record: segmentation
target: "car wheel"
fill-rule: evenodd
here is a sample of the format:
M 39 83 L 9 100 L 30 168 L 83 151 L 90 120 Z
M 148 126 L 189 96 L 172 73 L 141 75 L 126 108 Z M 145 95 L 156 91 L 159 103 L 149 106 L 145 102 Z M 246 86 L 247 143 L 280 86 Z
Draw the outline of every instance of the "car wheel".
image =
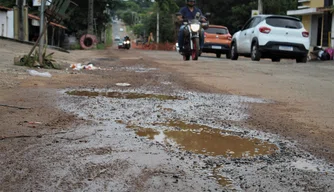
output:
M 237 60 L 239 55 L 238 56 L 237 50 L 236 43 L 233 43 L 231 47 L 231 51 L 230 52 L 231 56 L 231 60 Z
M 296 62 L 299 63 L 307 63 L 307 56 L 303 56 L 303 57 L 296 58 Z
M 259 52 L 259 47 L 257 42 L 254 42 L 252 45 L 251 55 L 251 59 L 254 61 L 260 61 L 261 55 L 260 50 Z
M 274 57 L 273 59 L 272 57 L 272 62 L 280 62 L 281 58 Z
M 221 58 L 221 53 L 216 53 L 216 57 L 219 58 Z

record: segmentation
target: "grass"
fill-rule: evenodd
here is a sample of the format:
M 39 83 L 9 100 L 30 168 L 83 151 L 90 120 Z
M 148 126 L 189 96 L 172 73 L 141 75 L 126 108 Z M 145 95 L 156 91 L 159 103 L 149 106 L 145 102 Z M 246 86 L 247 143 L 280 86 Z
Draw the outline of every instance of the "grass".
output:
M 104 50 L 106 47 L 107 46 L 103 43 L 99 43 L 98 45 L 97 43 L 97 49 L 100 50 Z
M 112 26 L 110 23 L 107 27 L 106 32 L 106 38 L 105 43 L 106 47 L 113 45 L 112 44 Z

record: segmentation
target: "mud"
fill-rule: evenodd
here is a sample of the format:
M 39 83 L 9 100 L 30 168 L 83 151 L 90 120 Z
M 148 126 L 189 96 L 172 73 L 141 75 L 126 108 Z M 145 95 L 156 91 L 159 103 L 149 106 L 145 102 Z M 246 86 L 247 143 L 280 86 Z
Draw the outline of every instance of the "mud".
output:
M 277 150 L 279 150 L 276 145 L 265 142 L 258 139 L 254 139 L 244 138 L 239 136 L 231 135 L 232 131 L 228 132 L 231 134 L 222 133 L 223 131 L 219 129 L 210 128 L 207 126 L 192 124 L 186 124 L 182 122 L 177 123 L 185 126 L 181 126 L 183 130 L 167 130 L 158 132 L 151 128 L 145 128 L 133 126 L 126 126 L 129 128 L 135 129 L 137 135 L 142 137 L 146 137 L 152 140 L 162 141 L 166 144 L 170 144 L 174 143 L 183 150 L 190 151 L 197 154 L 202 154 L 212 156 L 217 156 L 221 155 L 227 157 L 238 158 L 247 157 L 251 157 L 263 155 L 269 155 L 273 153 Z M 192 127 L 196 129 L 186 129 L 186 127 Z M 171 124 L 176 125 L 176 122 Z

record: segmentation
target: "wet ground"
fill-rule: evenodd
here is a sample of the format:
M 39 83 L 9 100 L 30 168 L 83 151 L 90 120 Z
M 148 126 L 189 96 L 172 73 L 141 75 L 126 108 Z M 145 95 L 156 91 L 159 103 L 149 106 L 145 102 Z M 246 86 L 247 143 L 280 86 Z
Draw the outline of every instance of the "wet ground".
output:
M 219 191 L 334 191 L 334 168 L 332 164 L 314 156 L 301 148 L 299 143 L 278 135 L 258 131 L 245 122 L 252 117 L 251 109 L 254 104 L 275 104 L 275 101 L 243 96 L 205 91 L 191 87 L 177 78 L 177 74 L 152 64 L 148 65 L 149 60 L 135 56 L 124 60 L 105 56 L 90 60 L 103 70 L 84 72 L 71 71 L 63 76 L 54 74 L 53 79 L 48 80 L 33 78 L 18 74 L 23 80 L 20 85 L 29 87 L 18 91 L 19 96 L 6 99 L 14 105 L 22 105 L 33 108 L 25 112 L 8 109 L 8 115 L 2 115 L 2 122 L 13 130 L 5 132 L 1 130 L 0 145 L 0 185 L 0 191 Z M 29 95 L 40 100 L 29 101 L 24 95 Z M 15 122 L 14 127 L 10 126 L 10 122 Z M 9 119 L 17 117 L 17 122 Z M 77 122 L 74 125 L 65 122 Z

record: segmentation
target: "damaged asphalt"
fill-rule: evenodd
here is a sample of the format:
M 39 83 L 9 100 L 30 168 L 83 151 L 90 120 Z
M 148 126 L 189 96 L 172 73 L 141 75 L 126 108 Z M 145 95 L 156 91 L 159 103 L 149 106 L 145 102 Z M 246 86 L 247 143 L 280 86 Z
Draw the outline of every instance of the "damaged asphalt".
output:
M 95 88 L 91 85 L 71 86 L 47 90 L 48 94 L 52 94 L 49 104 L 58 110 L 74 116 L 84 123 L 78 124 L 69 128 L 55 128 L 50 131 L 14 137 L 0 137 L 0 167 L 0 191 L 135 191 L 286 191 L 314 191 L 329 192 L 334 190 L 334 168 L 332 164 L 323 160 L 300 148 L 297 142 L 277 135 L 252 129 L 245 121 L 251 117 L 250 109 L 252 104 L 268 104 L 276 101 L 257 98 L 219 93 L 210 93 L 182 88 L 173 78 L 154 73 L 161 72 L 158 66 L 144 66 L 145 59 L 133 60 L 137 64 L 127 66 L 107 65 L 102 62 L 120 62 L 117 60 L 97 59 L 103 68 L 107 68 L 118 73 L 126 71 L 140 75 L 137 80 L 123 78 L 118 87 L 114 85 L 118 82 L 113 82 L 102 88 Z M 146 82 L 141 86 L 133 86 L 138 79 Z M 108 74 L 107 70 L 100 74 L 103 78 L 107 78 Z M 79 76 L 82 72 L 69 72 L 74 76 Z M 140 78 L 144 75 L 151 78 Z M 45 94 L 39 93 L 41 97 Z

